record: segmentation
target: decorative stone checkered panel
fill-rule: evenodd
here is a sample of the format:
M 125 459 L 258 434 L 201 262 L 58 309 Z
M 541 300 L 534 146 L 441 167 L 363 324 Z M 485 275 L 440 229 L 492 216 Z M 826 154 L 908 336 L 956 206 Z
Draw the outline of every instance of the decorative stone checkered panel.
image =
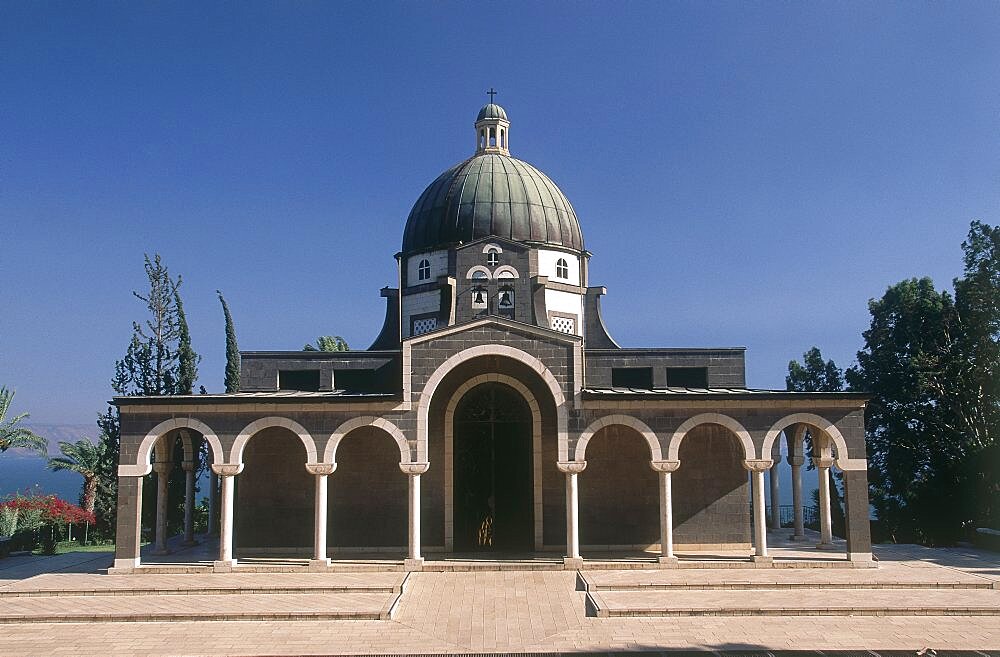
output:
M 420 335 L 434 330 L 437 326 L 437 318 L 431 317 L 432 318 L 415 319 L 413 323 L 412 335 Z
M 574 318 L 562 317 L 553 317 L 551 320 L 551 328 L 557 331 L 570 334 L 576 334 L 576 321 Z

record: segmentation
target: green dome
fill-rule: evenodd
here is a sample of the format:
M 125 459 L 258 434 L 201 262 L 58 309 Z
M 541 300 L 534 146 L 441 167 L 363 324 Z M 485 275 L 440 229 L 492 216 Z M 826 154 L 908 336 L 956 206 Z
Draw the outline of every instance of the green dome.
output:
M 546 175 L 528 163 L 501 153 L 480 153 L 445 171 L 425 189 L 414 205 L 407 219 L 401 251 L 408 253 L 432 249 L 492 236 L 518 241 L 557 245 L 580 251 L 584 249 L 582 234 L 576 214 L 566 196 Z M 495 105 L 487 105 L 479 115 L 491 107 L 502 109 Z
M 500 106 L 494 103 L 490 103 L 483 106 L 479 112 L 476 120 L 477 122 L 484 119 L 500 119 L 507 120 L 507 116 L 505 110 Z

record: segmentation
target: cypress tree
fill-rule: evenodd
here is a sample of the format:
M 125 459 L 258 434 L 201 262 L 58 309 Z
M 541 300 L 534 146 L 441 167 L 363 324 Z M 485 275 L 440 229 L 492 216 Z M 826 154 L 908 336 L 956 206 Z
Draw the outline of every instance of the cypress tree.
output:
M 227 304 L 221 292 L 222 291 L 216 290 L 223 309 L 225 320 L 226 350 L 225 389 L 227 393 L 239 392 L 240 380 L 240 357 L 235 330 L 230 312 Z
M 178 327 L 178 345 L 177 350 L 178 366 L 177 394 L 193 395 L 194 384 L 198 377 L 197 365 L 201 358 L 192 348 L 190 334 L 179 292 L 175 289 L 174 296 Z

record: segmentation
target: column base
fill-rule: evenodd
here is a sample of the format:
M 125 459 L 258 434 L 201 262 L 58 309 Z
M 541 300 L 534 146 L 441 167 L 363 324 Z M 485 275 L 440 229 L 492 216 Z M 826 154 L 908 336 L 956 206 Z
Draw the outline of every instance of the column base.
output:
M 802 534 L 794 534 L 788 537 L 788 540 L 793 541 L 799 542 L 807 540 L 806 539 L 806 537 L 804 533 Z
M 857 567 L 868 567 L 873 568 L 878 567 L 878 562 L 873 557 L 872 553 L 868 552 L 862 553 L 853 553 L 849 552 L 847 556 L 849 561 L 853 563 Z
M 163 556 L 171 554 L 173 551 L 168 548 L 158 548 L 151 552 L 151 555 L 156 556 Z
M 219 573 L 225 573 L 232 572 L 237 563 L 237 559 L 231 559 L 229 560 L 217 560 L 213 562 L 213 571 Z
M 307 566 L 308 570 L 313 571 L 324 571 L 331 566 L 331 560 L 328 558 L 324 558 L 322 559 L 310 559 Z
M 564 570 L 578 570 L 582 568 L 584 561 L 583 557 L 564 557 L 563 562 Z
M 773 557 L 766 555 L 754 555 L 751 557 L 751 561 L 756 564 L 773 564 Z
M 658 556 L 658 563 L 662 565 L 667 567 L 676 566 L 679 560 L 676 556 Z
M 140 565 L 140 558 L 130 558 L 122 559 L 116 558 L 112 567 L 110 567 L 107 571 L 109 575 L 122 575 L 133 574 Z
M 424 558 L 415 558 L 417 559 L 406 558 L 404 561 L 404 568 L 407 572 L 422 571 L 424 562 Z
M 820 550 L 831 551 L 838 550 L 837 546 L 831 542 L 824 543 L 820 543 L 815 545 L 816 550 Z
M 195 546 L 200 544 L 200 542 L 193 538 L 191 539 L 187 539 L 182 542 L 181 545 L 187 547 Z

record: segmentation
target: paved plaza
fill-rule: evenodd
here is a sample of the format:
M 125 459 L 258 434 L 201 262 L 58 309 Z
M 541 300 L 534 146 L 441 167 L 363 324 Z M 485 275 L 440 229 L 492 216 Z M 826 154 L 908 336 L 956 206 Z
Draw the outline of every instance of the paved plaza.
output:
M 306 572 L 304 568 L 225 574 L 210 573 L 107 575 L 111 554 L 76 553 L 50 557 L 12 557 L 0 562 L 0 655 L 245 655 L 569 652 L 656 650 L 922 650 L 1000 650 L 1000 560 L 996 554 L 966 549 L 930 549 L 913 546 L 879 546 L 879 568 L 788 568 L 718 567 L 659 569 L 636 568 L 567 570 L 499 570 L 500 563 L 481 562 L 475 570 L 404 572 Z

